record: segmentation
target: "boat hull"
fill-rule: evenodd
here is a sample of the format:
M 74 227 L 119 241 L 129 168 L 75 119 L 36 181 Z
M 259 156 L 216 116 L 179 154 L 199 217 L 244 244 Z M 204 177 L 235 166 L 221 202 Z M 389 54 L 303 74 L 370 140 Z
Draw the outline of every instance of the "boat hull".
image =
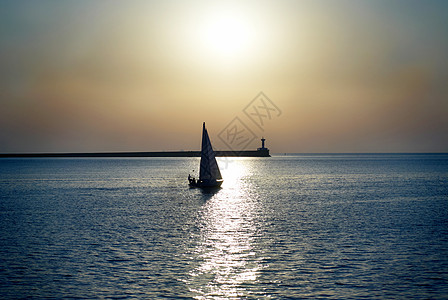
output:
M 219 187 L 222 185 L 223 181 L 222 179 L 220 180 L 210 180 L 212 181 L 199 180 L 195 182 L 196 181 L 190 181 L 189 185 L 192 187 L 207 188 L 214 188 Z

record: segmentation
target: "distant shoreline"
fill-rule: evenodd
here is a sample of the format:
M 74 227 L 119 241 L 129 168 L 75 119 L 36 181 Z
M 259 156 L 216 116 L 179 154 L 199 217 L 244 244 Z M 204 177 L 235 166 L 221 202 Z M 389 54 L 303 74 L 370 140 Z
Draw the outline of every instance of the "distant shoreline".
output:
M 158 152 L 108 152 L 86 153 L 10 153 L 0 154 L 0 158 L 23 158 L 28 157 L 32 158 L 45 157 L 62 157 L 73 158 L 80 157 L 78 158 L 87 157 L 201 157 L 201 151 L 160 151 Z M 234 157 L 270 157 L 268 149 L 264 150 L 244 151 L 215 151 L 216 156 L 223 157 L 227 156 Z

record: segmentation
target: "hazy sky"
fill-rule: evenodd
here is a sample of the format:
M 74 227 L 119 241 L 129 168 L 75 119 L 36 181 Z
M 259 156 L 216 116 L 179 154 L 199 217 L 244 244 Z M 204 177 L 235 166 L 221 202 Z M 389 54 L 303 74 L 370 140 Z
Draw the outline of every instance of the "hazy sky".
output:
M 143 151 L 199 149 L 202 124 L 205 120 L 215 149 L 226 149 L 227 129 L 243 128 L 257 138 L 247 148 L 257 148 L 262 135 L 272 152 L 448 152 L 448 1 L 362 1 L 166 1 L 0 1 L 0 152 Z M 270 111 L 263 110 L 256 96 L 261 92 L 271 100 L 264 100 Z M 262 118 L 262 127 L 255 124 Z M 259 116 L 253 114 L 258 107 Z

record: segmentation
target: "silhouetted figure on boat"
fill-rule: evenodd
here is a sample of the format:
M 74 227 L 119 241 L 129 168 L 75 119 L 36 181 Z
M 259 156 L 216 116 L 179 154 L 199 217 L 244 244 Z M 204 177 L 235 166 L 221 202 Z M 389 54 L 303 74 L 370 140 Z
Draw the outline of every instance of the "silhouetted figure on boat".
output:
M 196 185 L 196 181 L 194 177 L 191 177 L 190 173 L 188 176 L 189 184 L 193 186 Z

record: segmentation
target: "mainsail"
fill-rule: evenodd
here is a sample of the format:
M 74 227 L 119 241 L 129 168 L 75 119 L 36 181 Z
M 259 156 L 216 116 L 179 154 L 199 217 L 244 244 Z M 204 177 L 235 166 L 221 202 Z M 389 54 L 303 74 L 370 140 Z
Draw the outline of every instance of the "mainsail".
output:
M 205 122 L 203 123 L 202 144 L 201 155 L 200 168 L 199 181 L 214 181 L 222 179 L 222 178 L 215 156 L 210 140 L 207 130 L 205 127 Z

